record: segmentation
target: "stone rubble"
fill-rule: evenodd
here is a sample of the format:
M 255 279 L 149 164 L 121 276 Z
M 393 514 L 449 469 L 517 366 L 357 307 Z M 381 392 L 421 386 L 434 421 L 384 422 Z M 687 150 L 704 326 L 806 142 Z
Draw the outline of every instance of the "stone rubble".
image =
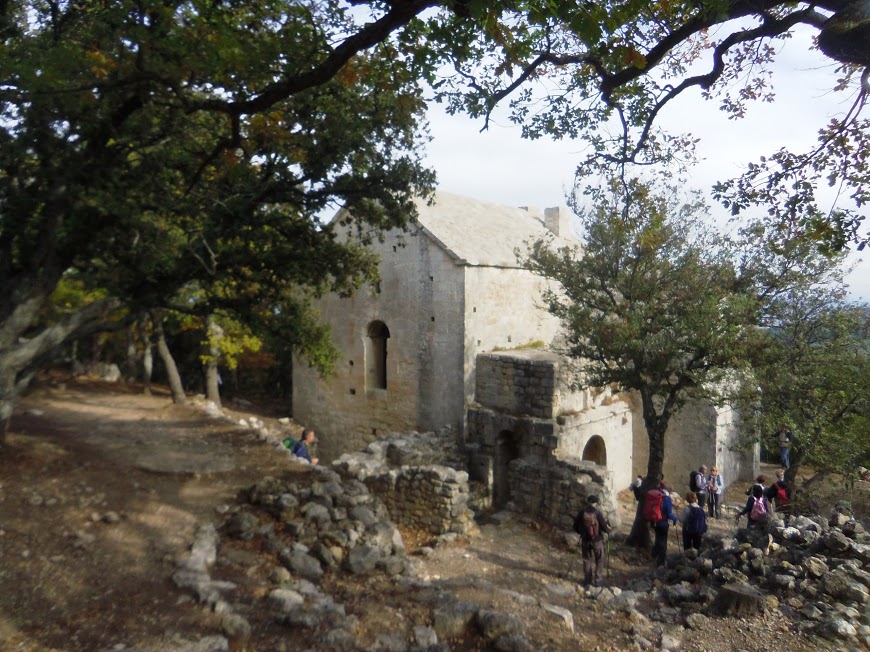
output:
M 265 601 L 275 620 L 292 628 L 325 628 L 324 650 L 398 650 L 434 652 L 451 649 L 445 641 L 474 631 L 488 650 L 533 650 L 520 620 L 479 605 L 456 600 L 451 580 L 418 579 L 386 502 L 377 495 L 388 476 L 390 491 L 396 491 L 398 477 L 412 479 L 421 467 L 390 465 L 398 461 L 421 462 L 429 460 L 396 440 L 376 443 L 362 456 L 343 456 L 334 470 L 312 465 L 313 479 L 309 487 L 272 477 L 264 478 L 247 491 L 247 502 L 222 510 L 223 526 L 200 526 L 188 554 L 178 560 L 173 582 L 220 615 L 225 637 L 209 637 L 174 648 L 171 652 L 220 652 L 242 649 L 251 627 L 223 597 L 234 586 L 210 579 L 209 570 L 215 563 L 220 536 L 239 538 L 265 537 L 275 557 L 274 585 Z M 800 629 L 850 651 L 870 648 L 870 537 L 863 524 L 838 511 L 831 519 L 796 517 L 787 525 L 775 517 L 761 530 L 739 529 L 734 538 L 706 537 L 702 552 L 674 552 L 657 572 L 619 587 L 572 588 L 569 596 L 561 586 L 552 586 L 554 596 L 591 601 L 599 608 L 628 614 L 635 650 L 678 650 L 687 630 L 703 630 L 717 614 L 718 599 L 727 586 L 746 586 L 759 595 L 759 608 L 791 618 Z M 379 635 L 373 647 L 362 647 L 355 632 L 359 620 L 317 586 L 324 573 L 346 572 L 361 576 L 384 573 L 399 585 L 414 589 L 414 600 L 431 608 L 431 626 L 418 624 L 404 637 L 396 633 Z M 573 616 L 567 609 L 519 593 L 512 598 L 525 609 L 540 608 L 555 625 L 574 630 Z M 468 481 L 454 467 L 444 465 L 436 474 L 443 487 Z M 250 425 L 285 454 L 290 454 L 280 443 L 281 436 L 256 423 Z M 419 482 L 414 500 L 390 503 L 406 510 L 410 503 L 431 498 Z M 456 540 L 455 529 L 439 538 L 439 542 Z M 118 645 L 117 652 L 140 652 Z M 564 537 L 570 544 L 576 535 L 566 532 Z M 444 529 L 443 512 L 437 529 Z

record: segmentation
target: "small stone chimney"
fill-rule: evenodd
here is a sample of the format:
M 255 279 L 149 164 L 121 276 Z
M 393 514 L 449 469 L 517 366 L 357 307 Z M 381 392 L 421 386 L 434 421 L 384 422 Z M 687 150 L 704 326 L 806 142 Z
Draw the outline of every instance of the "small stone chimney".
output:
M 544 209 L 544 225 L 555 235 L 564 238 L 572 238 L 573 234 L 571 228 L 571 220 L 568 211 L 561 212 L 559 207 L 552 207 Z

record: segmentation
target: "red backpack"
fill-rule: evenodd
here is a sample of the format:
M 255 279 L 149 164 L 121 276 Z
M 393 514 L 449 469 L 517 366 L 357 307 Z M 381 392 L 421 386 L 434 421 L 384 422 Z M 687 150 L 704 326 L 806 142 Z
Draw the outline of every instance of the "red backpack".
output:
M 653 489 L 647 492 L 644 507 L 644 516 L 646 520 L 652 523 L 657 523 L 663 520 L 662 509 L 662 503 L 663 495 L 661 491 Z
M 781 509 L 788 505 L 789 501 L 787 491 L 785 487 L 781 485 L 777 485 L 776 503 L 779 509 Z

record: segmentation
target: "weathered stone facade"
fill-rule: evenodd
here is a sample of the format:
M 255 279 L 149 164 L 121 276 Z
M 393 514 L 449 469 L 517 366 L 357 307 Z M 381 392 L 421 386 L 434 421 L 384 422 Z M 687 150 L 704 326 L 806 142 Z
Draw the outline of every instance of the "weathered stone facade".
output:
M 392 230 L 370 245 L 380 257 L 380 283 L 376 288 L 365 287 L 347 298 L 328 296 L 317 304 L 324 322 L 331 325 L 333 341 L 343 354 L 334 376 L 324 379 L 306 366 L 303 359 L 294 359 L 293 386 L 293 417 L 320 433 L 320 458 L 327 462 L 348 451 L 359 450 L 388 433 L 431 430 L 450 425 L 462 437 L 466 406 L 474 395 L 474 367 L 477 354 L 497 348 L 508 348 L 534 341 L 550 342 L 558 330 L 558 322 L 537 305 L 546 282 L 518 266 L 514 249 L 524 242 L 550 234 L 541 217 L 524 210 L 438 193 L 435 204 L 418 203 L 419 219 L 406 231 Z M 378 350 L 371 331 L 374 326 L 385 328 L 384 350 Z
M 518 511 L 550 523 L 564 530 L 571 530 L 575 516 L 587 506 L 587 496 L 598 495 L 600 508 L 609 522 L 617 529 L 620 525 L 615 497 L 610 490 L 611 481 L 606 468 L 591 462 L 579 460 L 556 460 L 548 464 L 518 459 L 510 463 L 508 473 L 509 481 L 512 488 L 511 500 Z

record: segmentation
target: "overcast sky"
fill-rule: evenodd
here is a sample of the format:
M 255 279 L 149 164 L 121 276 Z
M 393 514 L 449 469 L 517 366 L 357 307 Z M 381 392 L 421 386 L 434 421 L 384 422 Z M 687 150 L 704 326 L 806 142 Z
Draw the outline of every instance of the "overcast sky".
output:
M 779 55 L 772 81 L 777 95 L 775 104 L 756 103 L 750 106 L 745 119 L 729 121 L 714 101 L 702 101 L 699 92 L 687 92 L 669 105 L 661 123 L 678 131 L 690 131 L 701 139 L 699 151 L 704 160 L 691 174 L 690 184 L 706 192 L 715 181 L 739 174 L 747 164 L 784 146 L 802 152 L 815 144 L 817 130 L 826 124 L 829 117 L 845 113 L 853 99 L 829 91 L 836 77 L 833 64 L 819 54 L 809 51 L 809 34 L 790 39 Z M 572 186 L 574 169 L 582 156 L 583 142 L 525 141 L 520 138 L 520 130 L 504 119 L 493 121 L 486 132 L 480 132 L 482 124 L 461 116 L 448 116 L 434 104 L 429 113 L 432 141 L 428 147 L 428 163 L 436 170 L 441 190 L 506 205 L 546 207 L 564 205 L 566 191 Z M 849 258 L 857 267 L 848 277 L 852 297 L 870 302 L 870 261 L 864 261 L 857 252 Z

